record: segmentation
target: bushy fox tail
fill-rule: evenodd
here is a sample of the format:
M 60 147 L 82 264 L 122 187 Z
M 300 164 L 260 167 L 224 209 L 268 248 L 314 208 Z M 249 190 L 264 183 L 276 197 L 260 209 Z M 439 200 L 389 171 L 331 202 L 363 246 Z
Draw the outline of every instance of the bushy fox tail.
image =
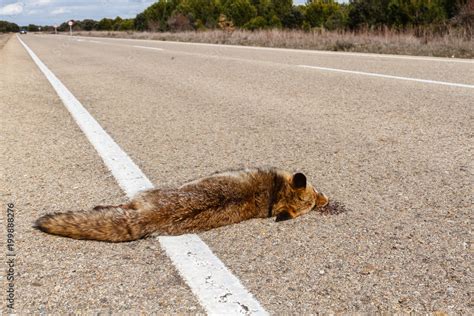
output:
M 83 239 L 115 242 L 132 241 L 144 237 L 152 231 L 147 231 L 147 225 L 140 224 L 145 214 L 136 209 L 130 204 L 115 206 L 98 206 L 91 210 L 87 211 L 83 211 L 59 213 L 54 213 L 45 215 L 36 220 L 34 227 L 46 233 L 77 239 Z

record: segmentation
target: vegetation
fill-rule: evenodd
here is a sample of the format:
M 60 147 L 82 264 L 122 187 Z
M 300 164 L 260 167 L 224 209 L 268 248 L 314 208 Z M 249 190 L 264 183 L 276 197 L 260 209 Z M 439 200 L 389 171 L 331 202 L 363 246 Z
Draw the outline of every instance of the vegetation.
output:
M 20 29 L 18 25 L 14 23 L 9 22 L 0 20 L 0 33 L 14 32 L 18 32 Z
M 271 28 L 310 29 L 315 27 L 330 30 L 340 30 L 379 29 L 383 27 L 399 30 L 403 30 L 432 25 L 444 25 L 472 5 L 472 1 L 466 0 L 353 0 L 348 4 L 341 4 L 333 0 L 310 0 L 304 5 L 294 6 L 292 0 L 160 0 L 136 16 L 135 30 L 166 31 L 199 30 L 206 28 L 210 29 L 219 28 L 219 19 L 223 17 L 231 22 L 236 27 L 250 30 Z
M 474 1 L 470 0 L 352 0 L 347 4 L 337 2 L 333 0 L 308 0 L 305 5 L 293 5 L 293 0 L 159 0 L 140 13 L 133 19 L 123 19 L 119 16 L 114 19 L 105 18 L 99 21 L 88 19 L 74 22 L 73 30 L 96 31 L 181 31 L 215 29 L 224 28 L 225 30 L 244 29 L 250 30 L 279 28 L 288 29 L 300 29 L 308 31 L 314 29 L 319 29 L 345 31 L 357 31 L 390 29 L 395 31 L 420 30 L 430 29 L 437 32 L 444 32 L 447 27 L 462 27 L 472 36 L 474 16 Z M 69 27 L 66 21 L 59 26 L 58 31 L 68 31 Z M 31 24 L 28 29 L 37 31 L 37 26 Z

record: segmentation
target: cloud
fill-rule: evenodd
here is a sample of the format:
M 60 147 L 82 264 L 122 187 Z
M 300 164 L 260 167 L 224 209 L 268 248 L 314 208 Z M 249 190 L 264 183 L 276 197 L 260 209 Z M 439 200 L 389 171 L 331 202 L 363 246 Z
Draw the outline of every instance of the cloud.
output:
M 59 7 L 61 8 L 58 8 L 50 12 L 51 15 L 59 15 L 71 12 L 69 9 L 63 7 Z
M 29 5 L 34 6 L 43 6 L 48 5 L 53 2 L 51 1 L 53 0 L 30 0 L 28 3 Z
M 6 5 L 7 6 L 0 7 L 0 16 L 3 15 L 8 16 L 12 16 L 21 14 L 23 12 L 23 8 L 24 4 L 20 2 L 16 2 L 18 3 L 14 3 Z
M 99 20 L 105 17 L 112 18 L 119 16 L 123 18 L 132 18 L 158 0 L 0 0 L 0 20 L 5 19 L 20 25 L 36 24 L 39 25 L 50 25 L 70 20 L 75 20 L 92 19 Z M 1 14 L 5 14 L 4 10 L 8 12 L 9 16 L 2 18 Z

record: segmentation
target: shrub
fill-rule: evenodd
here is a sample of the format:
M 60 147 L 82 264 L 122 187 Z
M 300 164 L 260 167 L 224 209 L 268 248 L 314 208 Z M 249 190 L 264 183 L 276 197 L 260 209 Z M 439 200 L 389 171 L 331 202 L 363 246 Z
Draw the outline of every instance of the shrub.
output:
M 1 33 L 12 32 L 18 32 L 20 29 L 18 25 L 17 24 L 6 21 L 0 21 L 0 31 Z
M 224 6 L 224 11 L 225 15 L 231 19 L 235 25 L 240 27 L 248 22 L 257 15 L 257 11 L 255 7 L 251 4 L 249 0 L 232 0 L 226 2 Z
M 282 28 L 282 23 L 280 19 L 275 15 L 274 14 L 270 20 L 269 25 L 272 28 Z
M 253 30 L 262 29 L 266 27 L 267 26 L 267 22 L 266 21 L 263 17 L 259 16 L 252 19 L 242 27 L 246 28 L 244 29 Z
M 104 18 L 98 22 L 97 27 L 98 30 L 112 30 L 113 28 L 113 21 L 112 19 Z
M 119 27 L 119 30 L 122 31 L 129 31 L 134 29 L 134 23 L 133 19 L 125 19 L 127 20 L 123 20 Z

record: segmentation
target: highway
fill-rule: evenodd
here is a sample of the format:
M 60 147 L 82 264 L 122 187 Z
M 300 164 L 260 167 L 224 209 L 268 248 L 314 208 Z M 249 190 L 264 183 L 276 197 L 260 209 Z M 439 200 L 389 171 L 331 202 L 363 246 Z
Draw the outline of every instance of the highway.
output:
M 295 220 L 275 223 L 273 219 L 256 219 L 197 235 L 268 314 L 293 314 L 355 312 L 422 312 L 473 313 L 469 294 L 472 283 L 472 221 L 474 60 L 238 47 L 199 44 L 28 34 L 20 37 L 156 187 L 177 186 L 189 180 L 230 168 L 270 165 L 306 173 L 316 187 L 350 210 L 337 215 L 308 214 Z M 30 227 L 35 219 L 46 212 L 85 209 L 98 205 L 126 202 L 128 196 L 48 81 L 15 35 L 0 50 L 0 91 L 2 158 L 2 202 L 15 204 L 16 272 L 16 312 L 61 313 L 75 311 L 125 313 L 210 313 L 206 299 L 198 294 L 156 238 L 118 244 L 71 240 L 44 234 Z

